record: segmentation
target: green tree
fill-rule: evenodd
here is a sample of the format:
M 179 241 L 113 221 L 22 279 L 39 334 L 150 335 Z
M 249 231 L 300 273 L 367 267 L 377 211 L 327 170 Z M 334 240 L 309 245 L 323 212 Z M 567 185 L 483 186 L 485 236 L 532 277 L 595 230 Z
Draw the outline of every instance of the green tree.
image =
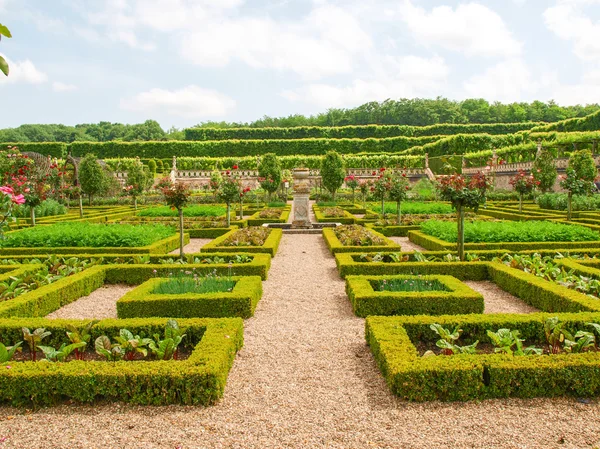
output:
M 281 165 L 277 157 L 274 153 L 267 153 L 262 158 L 258 167 L 258 174 L 261 187 L 268 193 L 268 200 L 270 203 L 272 194 L 279 188 L 282 178 L 282 170 Z
M 134 207 L 137 211 L 137 200 L 139 196 L 143 194 L 147 187 L 148 176 L 141 161 L 137 158 L 136 158 L 127 171 L 126 187 L 125 187 L 127 194 L 133 198 Z
M 0 57 L 0 71 L 2 71 L 7 77 L 9 74 L 9 66 L 6 60 L 1 56 Z M 8 28 L 0 23 L 0 38 L 3 36 L 7 38 L 11 38 L 12 36 Z
M 597 169 L 591 151 L 587 150 L 573 152 L 569 159 L 569 166 L 567 167 L 566 174 L 559 184 L 567 191 L 568 211 L 567 218 L 570 222 L 572 218 L 572 199 L 573 195 L 589 195 L 595 187 L 593 182 L 597 175 Z
M 548 150 L 543 148 L 539 154 L 537 155 L 532 167 L 532 174 L 535 180 L 538 184 L 538 188 L 543 192 L 546 192 L 552 189 L 557 177 L 557 171 L 555 165 L 555 156 Z
M 88 153 L 80 160 L 78 174 L 81 189 L 84 194 L 88 195 L 89 203 L 91 205 L 94 196 L 100 195 L 106 192 L 109 184 L 108 175 L 98 161 L 94 154 Z
M 218 193 L 219 200 L 225 202 L 227 206 L 227 213 L 226 218 L 228 228 L 230 225 L 230 218 L 231 204 L 236 202 L 240 200 L 240 196 L 243 192 L 240 181 L 229 171 L 227 171 L 226 176 L 224 176 L 221 183 L 219 188 Z
M 401 203 L 408 198 L 408 192 L 410 188 L 410 183 L 405 173 L 396 172 L 391 175 L 391 184 L 389 192 L 389 196 L 391 200 L 396 202 L 397 208 L 397 224 L 401 226 Z
M 322 183 L 331 194 L 334 202 L 337 190 L 343 185 L 346 174 L 345 166 L 343 158 L 335 151 L 328 151 L 322 159 L 320 174 L 322 179 Z
M 161 183 L 161 190 L 168 206 L 177 209 L 179 220 L 180 253 L 180 257 L 181 261 L 184 261 L 184 224 L 183 209 L 190 199 L 191 193 L 185 184 L 179 182 L 174 184 L 167 178 L 165 178 L 165 182 Z

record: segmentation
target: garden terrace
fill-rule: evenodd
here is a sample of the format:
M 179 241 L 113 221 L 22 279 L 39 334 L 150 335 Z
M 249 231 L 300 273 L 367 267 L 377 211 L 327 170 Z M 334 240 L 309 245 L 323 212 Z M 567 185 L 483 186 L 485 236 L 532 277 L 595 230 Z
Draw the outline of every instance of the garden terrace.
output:
M 596 374 L 600 356 L 597 352 L 533 356 L 515 356 L 503 354 L 487 354 L 420 357 L 417 346 L 428 342 L 432 343 L 438 338 L 430 328 L 434 322 L 450 329 L 457 326 L 464 330 L 460 340 L 467 345 L 477 340 L 483 343 L 489 342 L 487 330 L 495 331 L 502 328 L 516 329 L 528 343 L 542 345 L 546 340 L 544 334 L 544 321 L 549 318 L 548 314 L 512 315 L 463 315 L 432 317 L 426 316 L 404 317 L 369 317 L 366 321 L 366 339 L 385 378 L 389 387 L 394 394 L 410 401 L 463 401 L 477 399 L 512 397 L 526 398 L 570 395 L 580 397 L 600 396 L 600 385 Z M 600 314 L 579 313 L 557 315 L 570 328 L 578 330 L 590 329 L 584 323 L 600 321 Z
M 73 361 L 66 363 L 22 362 L 12 362 L 9 369 L 0 370 L 0 401 L 16 405 L 51 405 L 69 399 L 80 402 L 93 402 L 100 399 L 146 405 L 188 404 L 209 405 L 215 403 L 223 394 L 225 383 L 236 353 L 241 348 L 243 341 L 243 324 L 240 318 L 208 319 L 178 320 L 179 325 L 185 330 L 184 346 L 193 351 L 186 360 L 130 362 L 126 361 L 109 362 L 87 361 Z M 58 347 L 62 343 L 68 342 L 67 325 L 81 326 L 86 323 L 78 320 L 27 319 L 0 320 L 0 340 L 10 345 L 22 339 L 22 327 L 43 328 L 52 333 L 45 344 Z M 163 318 L 124 320 L 103 320 L 91 328 L 92 341 L 102 335 L 118 335 L 120 329 L 126 328 L 135 334 L 153 335 L 162 333 L 167 320 Z

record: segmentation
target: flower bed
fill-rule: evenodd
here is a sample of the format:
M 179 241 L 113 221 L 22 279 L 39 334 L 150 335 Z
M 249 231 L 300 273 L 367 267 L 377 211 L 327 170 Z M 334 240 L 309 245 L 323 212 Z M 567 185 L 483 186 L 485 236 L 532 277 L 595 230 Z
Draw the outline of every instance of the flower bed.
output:
M 282 230 L 263 227 L 249 227 L 244 229 L 234 230 L 214 240 L 201 248 L 201 252 L 231 252 L 268 253 L 273 257 L 277 251 L 282 235 Z
M 370 230 L 358 225 L 348 225 L 344 226 L 340 226 L 334 229 L 323 228 L 323 235 L 328 247 L 333 254 L 341 252 L 383 251 L 400 250 L 400 246 L 377 232 Z
M 226 208 L 222 206 L 206 205 L 191 205 L 183 208 L 183 213 L 184 217 L 221 217 L 226 215 Z M 178 213 L 176 209 L 173 209 L 167 206 L 152 206 L 138 211 L 136 215 L 142 217 L 178 217 Z
M 122 361 L 111 362 L 85 361 L 72 361 L 67 363 L 37 362 L 12 362 L 0 369 L 0 401 L 18 406 L 41 405 L 52 405 L 68 399 L 80 402 L 92 402 L 99 399 L 145 405 L 187 404 L 209 405 L 215 403 L 223 394 L 228 374 L 236 354 L 243 344 L 243 321 L 239 318 L 178 320 L 179 325 L 185 332 L 184 346 L 192 351 L 187 360 L 138 361 L 134 362 Z M 66 336 L 67 325 L 82 326 L 85 322 L 73 320 L 25 319 L 0 320 L 0 340 L 10 346 L 23 339 L 22 328 L 44 328 L 51 333 L 48 341 L 43 343 L 56 347 L 68 340 Z M 117 320 L 103 320 L 90 329 L 92 342 L 102 335 L 118 335 L 121 329 L 126 328 L 136 335 L 154 335 L 163 333 L 167 319 L 161 318 L 147 319 Z
M 420 357 L 417 345 L 435 341 L 439 338 L 431 328 L 432 324 L 437 323 L 449 329 L 457 327 L 464 330 L 462 337 L 466 344 L 471 344 L 478 340 L 483 343 L 491 341 L 487 331 L 504 328 L 518 330 L 523 339 L 538 345 L 545 341 L 544 323 L 549 317 L 545 314 L 517 315 L 499 315 L 469 315 L 430 317 L 425 316 L 405 317 L 368 317 L 366 321 L 366 339 L 391 391 L 404 399 L 415 401 L 461 401 L 505 397 L 549 397 L 567 395 L 582 397 L 598 396 L 600 392 L 600 378 L 596 375 L 600 362 L 600 353 L 594 352 L 537 356 L 519 356 L 504 354 L 465 354 L 449 356 Z M 559 315 L 566 325 L 575 330 L 589 330 L 585 322 L 600 322 L 600 314 L 580 313 Z
M 431 315 L 452 314 L 483 313 L 484 303 L 482 296 L 452 276 L 413 276 L 402 275 L 398 276 L 346 276 L 346 290 L 355 314 L 362 317 L 373 315 L 413 315 L 424 314 Z
M 261 278 L 257 276 L 229 277 L 235 285 L 231 291 L 208 293 L 181 293 L 175 294 L 155 293 L 154 291 L 162 283 L 167 282 L 169 278 L 155 278 L 147 281 L 125 295 L 117 301 L 117 311 L 119 318 L 150 317 L 180 317 L 184 318 L 207 317 L 217 318 L 222 317 L 238 317 L 247 318 L 253 315 L 256 306 L 262 295 L 262 287 Z
M 316 222 L 330 223 L 353 224 L 356 219 L 351 213 L 344 209 L 339 207 L 333 206 L 328 206 L 320 207 L 313 203 L 313 211 L 315 215 Z M 325 214 L 326 211 L 333 212 L 335 216 Z

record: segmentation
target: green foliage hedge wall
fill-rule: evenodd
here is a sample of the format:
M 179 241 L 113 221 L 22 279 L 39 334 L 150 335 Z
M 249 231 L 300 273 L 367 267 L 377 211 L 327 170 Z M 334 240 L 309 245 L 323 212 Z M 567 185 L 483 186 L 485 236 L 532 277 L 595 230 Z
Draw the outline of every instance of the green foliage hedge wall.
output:
M 508 134 L 531 129 L 541 123 L 528 122 L 524 123 L 470 124 L 439 124 L 427 126 L 389 125 L 369 125 L 330 127 L 310 126 L 288 127 L 236 128 L 191 128 L 185 130 L 185 140 L 198 141 L 263 139 L 304 139 L 311 138 L 342 139 L 367 138 L 416 137 L 444 135 L 485 133 L 490 134 Z

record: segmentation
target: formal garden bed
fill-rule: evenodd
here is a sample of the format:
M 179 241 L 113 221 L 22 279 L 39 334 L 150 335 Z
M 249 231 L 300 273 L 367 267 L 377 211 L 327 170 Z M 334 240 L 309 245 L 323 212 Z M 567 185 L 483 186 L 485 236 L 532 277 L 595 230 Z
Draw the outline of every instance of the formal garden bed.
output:
M 323 236 L 330 251 L 334 254 L 342 252 L 379 251 L 392 250 L 400 250 L 400 246 L 383 235 L 359 225 L 342 225 L 333 229 L 323 228 Z
M 353 307 L 354 312 L 357 316 L 366 317 L 372 315 L 417 315 L 421 314 L 432 315 L 478 313 L 484 313 L 484 299 L 482 295 L 476 292 L 452 276 L 443 276 L 398 275 L 394 276 L 346 276 L 346 291 Z
M 237 252 L 260 253 L 268 253 L 273 257 L 277 251 L 282 235 L 282 229 L 273 229 L 265 227 L 248 227 L 243 229 L 233 230 L 217 238 L 210 243 L 201 248 L 201 252 Z
M 322 223 L 333 223 L 350 224 L 354 224 L 356 219 L 354 215 L 343 208 L 339 206 L 323 206 L 321 207 L 315 204 L 313 206 L 313 210 L 316 221 Z
M 283 208 L 267 208 L 256 212 L 247 220 L 248 226 L 260 226 L 264 224 L 271 223 L 286 223 L 289 219 L 291 211 L 291 207 L 287 207 Z

